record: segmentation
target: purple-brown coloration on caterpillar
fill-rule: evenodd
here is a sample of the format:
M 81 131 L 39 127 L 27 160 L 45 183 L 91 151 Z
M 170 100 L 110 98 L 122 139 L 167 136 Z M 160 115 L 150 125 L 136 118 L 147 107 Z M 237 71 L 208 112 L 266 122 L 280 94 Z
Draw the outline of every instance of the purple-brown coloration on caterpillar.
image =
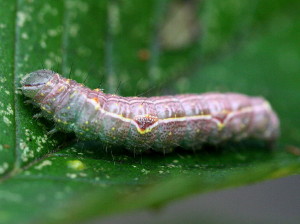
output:
M 99 90 L 92 90 L 72 80 L 67 79 L 54 72 L 47 70 L 40 70 L 29 74 L 21 81 L 23 94 L 31 98 L 35 104 L 41 108 L 44 117 L 54 120 L 58 129 L 67 132 L 74 132 L 79 139 L 99 140 L 108 143 L 122 145 L 132 151 L 141 152 L 151 149 L 163 152 L 169 152 L 177 146 L 193 150 L 200 149 L 204 143 L 215 144 L 228 140 L 239 141 L 246 138 L 254 138 L 272 142 L 276 140 L 279 134 L 279 122 L 277 117 L 266 100 L 234 93 L 208 93 L 199 95 L 193 94 L 152 97 L 123 97 L 104 93 Z

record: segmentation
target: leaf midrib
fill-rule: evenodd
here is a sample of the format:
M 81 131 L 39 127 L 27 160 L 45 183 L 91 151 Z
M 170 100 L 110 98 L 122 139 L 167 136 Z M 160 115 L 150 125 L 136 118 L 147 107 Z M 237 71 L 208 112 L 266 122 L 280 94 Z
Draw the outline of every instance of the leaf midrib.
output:
M 14 111 L 14 125 L 15 129 L 14 133 L 15 137 L 14 157 L 14 166 L 12 171 L 11 172 L 13 173 L 17 171 L 20 165 L 19 158 L 20 158 L 19 153 L 19 140 L 18 136 L 19 130 L 19 120 L 17 117 L 17 95 L 15 91 L 13 91 L 14 97 L 13 109 Z M 19 0 L 15 0 L 15 14 L 14 33 L 14 47 L 13 52 L 14 56 L 13 67 L 13 71 L 14 87 L 18 86 L 17 71 L 17 55 L 19 39 L 19 29 L 17 23 L 18 18 L 17 14 L 19 9 Z
M 1 177 L 0 178 L 0 184 L 12 178 L 16 175 L 25 170 L 27 170 L 39 162 L 47 158 L 51 157 L 55 153 L 63 149 L 58 146 L 56 149 L 48 153 L 46 153 L 41 157 L 34 160 L 22 167 L 21 168 L 20 153 L 20 138 L 19 140 L 20 132 L 20 119 L 18 118 L 19 114 L 17 111 L 19 111 L 18 104 L 18 97 L 16 91 L 13 91 L 14 101 L 13 106 L 14 116 L 14 136 L 15 140 L 14 155 L 14 161 L 13 168 L 8 172 Z M 20 0 L 15 0 L 15 10 L 14 33 L 14 40 L 13 56 L 14 54 L 13 61 L 13 77 L 15 89 L 17 89 L 19 85 L 18 72 L 18 65 L 19 47 L 20 29 L 18 25 L 18 14 L 19 10 Z M 62 45 L 62 49 L 66 49 L 67 44 L 68 44 L 66 36 L 65 21 L 67 21 L 65 2 L 64 1 L 63 23 L 64 29 L 63 27 L 62 39 L 61 41 Z M 63 72 L 66 68 L 66 60 L 63 60 L 62 67 Z M 62 53 L 62 57 L 67 54 Z

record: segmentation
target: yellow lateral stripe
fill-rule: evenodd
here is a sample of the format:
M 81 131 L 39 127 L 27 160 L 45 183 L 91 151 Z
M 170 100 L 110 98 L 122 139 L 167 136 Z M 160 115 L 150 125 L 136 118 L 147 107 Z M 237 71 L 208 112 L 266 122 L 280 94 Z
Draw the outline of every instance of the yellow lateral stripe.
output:
M 123 121 L 132 123 L 130 122 L 134 121 L 134 125 L 136 126 L 137 130 L 140 134 L 145 134 L 151 132 L 153 128 L 159 124 L 160 123 L 166 121 L 184 121 L 187 119 L 194 119 L 207 118 L 205 119 L 213 118 L 212 115 L 207 114 L 205 115 L 196 115 L 179 117 L 159 118 L 158 119 L 154 124 L 144 130 L 140 128 L 132 118 L 122 117 L 124 116 L 111 112 L 107 111 L 100 107 L 100 111 L 105 114 L 112 117 L 117 118 Z M 249 112 L 253 111 L 253 105 L 251 108 L 250 106 L 241 109 L 237 111 L 226 111 L 226 114 L 229 115 L 234 113 Z M 227 119 L 224 120 L 224 122 L 220 122 L 219 120 L 213 119 L 217 124 L 220 130 L 224 128 Z M 262 106 L 267 109 L 270 109 L 270 105 L 268 103 L 264 103 Z M 90 100 L 91 104 L 96 104 L 98 106 L 100 105 L 96 102 L 92 100 Z

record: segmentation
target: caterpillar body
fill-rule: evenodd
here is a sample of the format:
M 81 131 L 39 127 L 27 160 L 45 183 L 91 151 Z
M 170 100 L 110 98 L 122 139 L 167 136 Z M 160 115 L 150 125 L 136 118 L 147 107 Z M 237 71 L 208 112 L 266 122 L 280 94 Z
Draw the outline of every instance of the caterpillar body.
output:
M 57 129 L 66 132 L 74 132 L 79 139 L 99 140 L 111 144 L 121 145 L 134 152 L 142 152 L 152 150 L 163 152 L 169 152 L 178 146 L 192 150 L 200 149 L 203 144 L 216 144 L 229 140 L 238 141 L 248 138 L 252 138 L 270 142 L 275 141 L 279 134 L 279 121 L 276 114 L 267 101 L 259 97 L 251 97 L 235 93 L 219 93 L 191 94 L 168 96 L 148 97 L 124 97 L 103 93 L 100 89 L 92 90 L 72 80 L 64 78 L 57 73 L 49 70 L 39 70 L 26 75 L 21 82 L 21 89 L 24 95 L 32 99 L 33 103 L 41 108 L 43 117 L 54 121 Z

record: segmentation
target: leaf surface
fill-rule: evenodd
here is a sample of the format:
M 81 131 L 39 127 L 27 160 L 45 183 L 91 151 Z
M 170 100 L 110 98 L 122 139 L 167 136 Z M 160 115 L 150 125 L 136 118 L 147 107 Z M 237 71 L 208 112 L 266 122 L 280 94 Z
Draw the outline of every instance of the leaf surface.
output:
M 168 202 L 187 195 L 243 185 L 293 174 L 300 173 L 300 122 L 298 118 L 300 70 L 300 45 L 298 1 L 253 1 L 243 3 L 237 0 L 192 1 L 153 0 L 149 1 L 102 1 L 92 0 L 36 1 L 17 0 L 0 2 L 0 119 L 0 223 L 73 223 L 99 216 L 148 207 L 158 207 Z M 261 143 L 249 142 L 225 145 L 219 148 L 208 148 L 196 153 L 180 151 L 166 155 L 159 154 L 133 155 L 120 148 L 108 148 L 100 142 L 79 142 L 72 144 L 61 134 L 50 136 L 46 134 L 53 124 L 43 120 L 36 120 L 31 117 L 38 111 L 23 103 L 25 99 L 18 89 L 21 78 L 27 73 L 42 68 L 52 69 L 92 88 L 104 88 L 106 92 L 124 95 L 148 95 L 216 91 L 233 91 L 253 95 L 261 95 L 268 99 L 280 117 L 282 135 L 276 149 L 272 151 L 266 149 Z

